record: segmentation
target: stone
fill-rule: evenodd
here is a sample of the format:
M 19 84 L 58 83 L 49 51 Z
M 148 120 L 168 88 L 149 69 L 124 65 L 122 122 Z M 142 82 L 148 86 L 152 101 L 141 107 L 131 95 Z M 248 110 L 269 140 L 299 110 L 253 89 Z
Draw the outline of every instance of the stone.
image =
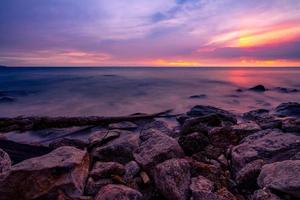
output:
M 200 151 L 204 149 L 209 143 L 208 137 L 201 133 L 196 132 L 191 134 L 187 135 L 180 136 L 178 142 L 184 151 L 187 155 L 191 155 Z
M 54 149 L 64 146 L 72 146 L 77 148 L 80 149 L 84 150 L 88 145 L 87 143 L 83 141 L 78 139 L 62 138 L 57 140 L 56 140 L 50 143 L 49 146 L 49 147 Z
M 257 181 L 259 186 L 262 188 L 267 188 L 273 191 L 276 191 L 294 196 L 295 197 L 300 198 L 300 160 L 284 160 L 286 161 L 277 162 L 269 164 L 267 164 L 263 166 L 260 174 Z
M 290 88 L 280 87 L 276 87 L 275 90 L 279 92 L 286 93 L 294 93 L 299 92 L 299 90 L 294 88 Z
M 290 102 L 286 103 L 283 103 L 276 107 L 275 110 L 275 114 L 281 117 L 295 117 L 300 118 L 300 104 L 296 102 Z
M 91 153 L 94 160 L 103 161 L 107 162 L 110 161 L 114 162 L 118 162 L 122 164 L 125 164 L 130 161 L 134 159 L 133 154 L 133 153 L 139 146 L 139 136 L 136 134 L 128 134 L 111 141 L 102 146 L 94 148 Z
M 9 172 L 12 164 L 9 156 L 6 152 L 1 149 L 0 150 L 0 178 L 8 172 Z
M 257 189 L 257 177 L 259 176 L 261 169 L 264 164 L 264 161 L 262 160 L 256 160 L 247 164 L 237 173 L 236 177 L 236 181 L 239 186 L 239 187 L 249 189 Z
M 109 129 L 119 129 L 130 130 L 138 128 L 138 127 L 135 123 L 128 121 L 124 121 L 122 122 L 109 124 Z
M 286 160 L 294 156 L 296 153 L 300 151 L 300 136 L 290 133 L 284 133 L 277 129 L 267 129 L 269 130 L 264 130 L 251 135 L 243 139 L 240 144 L 232 148 L 231 154 L 232 164 L 233 169 L 237 172 L 242 168 L 248 163 L 255 160 L 262 159 L 267 163 L 272 162 Z
M 240 140 L 240 136 L 234 132 L 231 126 L 227 126 L 223 127 L 217 127 L 210 130 L 208 134 L 209 139 L 212 145 L 216 146 L 214 147 L 219 147 L 225 149 L 229 147 L 229 146 L 233 144 L 236 145 Z
M 267 89 L 262 85 L 257 85 L 251 88 L 249 88 L 249 90 L 257 92 L 265 92 Z
M 115 162 L 99 162 L 99 161 L 95 163 L 92 170 L 91 169 L 90 175 L 94 180 L 98 180 L 102 178 L 109 178 L 113 175 L 117 175 L 122 176 L 125 174 L 125 169 L 123 165 L 119 163 Z
M 252 121 L 248 121 L 250 122 L 246 122 L 234 125 L 231 127 L 234 133 L 238 135 L 240 139 L 244 138 L 245 137 L 261 130 L 260 126 L 256 123 Z
M 251 120 L 256 121 L 257 119 L 261 119 L 264 118 L 269 117 L 269 110 L 263 109 L 258 109 L 254 110 L 247 112 L 243 114 L 243 118 L 247 120 Z
M 106 144 L 106 143 L 111 141 L 119 137 L 120 136 L 122 131 L 116 130 L 99 130 L 101 131 L 96 131 L 92 133 L 90 137 L 88 139 L 90 145 L 90 149 L 92 149 L 94 147 L 100 146 Z
M 223 187 L 216 191 L 216 194 L 223 200 L 237 200 L 237 199 L 227 188 Z
M 151 129 L 154 129 L 160 131 L 160 132 L 165 134 L 171 137 L 177 136 L 174 132 L 169 126 L 166 122 L 159 120 L 154 120 L 148 123 L 143 126 L 143 131 Z
M 148 129 L 150 130 L 144 131 L 140 134 L 141 143 L 139 147 L 134 153 L 134 157 L 136 161 L 142 168 L 148 172 L 153 169 L 155 165 L 169 159 L 174 158 L 179 158 L 184 156 L 184 153 L 182 149 L 176 140 L 164 134 L 157 130 L 153 129 Z
M 282 120 L 282 125 L 281 129 L 286 132 L 292 132 L 299 133 L 300 131 L 300 119 L 298 118 L 287 118 Z
M 256 191 L 255 191 L 253 195 L 251 196 L 250 200 L 282 200 L 281 198 L 272 193 L 271 192 L 270 190 L 266 189 L 261 189 Z
M 217 115 L 219 117 L 224 121 L 228 121 L 234 123 L 232 124 L 236 124 L 237 122 L 236 117 L 234 114 L 227 111 L 223 110 L 222 109 L 211 106 L 198 105 L 196 106 L 195 106 L 188 112 L 187 113 L 188 116 L 195 117 L 199 117 L 208 115 L 213 114 Z
M 101 188 L 101 189 L 97 195 L 96 194 L 95 200 L 142 200 L 142 194 L 138 191 L 123 185 L 120 185 L 110 184 Z
M 192 117 L 188 119 L 187 118 L 181 127 L 180 134 L 181 135 L 187 135 L 194 132 L 198 132 L 202 133 L 207 134 L 209 130 L 213 127 L 220 126 L 222 126 L 222 121 L 218 115 L 214 114 L 209 114 L 211 115 L 207 115 L 199 117 Z
M 140 168 L 140 167 L 137 162 L 133 161 L 128 162 L 125 166 L 125 173 L 124 177 L 125 181 L 128 181 L 132 179 L 136 176 L 137 176 L 141 169 Z
M 157 165 L 154 170 L 154 179 L 156 187 L 159 191 L 166 199 L 171 200 L 185 200 L 187 199 L 189 195 L 190 175 L 190 166 L 188 162 L 184 159 L 171 159 Z
M 202 99 L 207 98 L 207 95 L 205 94 L 202 94 L 198 95 L 192 95 L 188 98 L 193 99 Z
M 113 183 L 112 179 L 104 178 L 106 179 L 100 179 L 97 181 L 96 181 L 91 177 L 89 178 L 88 178 L 85 188 L 85 192 L 87 195 L 94 196 L 98 193 L 101 188 L 109 184 L 113 184 Z
M 79 196 L 83 194 L 84 186 L 88 174 L 89 164 L 89 157 L 86 152 L 73 147 L 69 147 L 65 146 L 57 149 L 43 156 L 29 159 L 12 166 L 10 172 L 0 183 L 0 195 L 2 200 L 21 199 L 36 199 L 58 190 L 59 189 L 64 190 L 68 196 Z
M 200 193 L 212 193 L 214 189 L 214 183 L 206 178 L 202 176 L 198 176 L 191 179 L 190 189 L 193 197 Z

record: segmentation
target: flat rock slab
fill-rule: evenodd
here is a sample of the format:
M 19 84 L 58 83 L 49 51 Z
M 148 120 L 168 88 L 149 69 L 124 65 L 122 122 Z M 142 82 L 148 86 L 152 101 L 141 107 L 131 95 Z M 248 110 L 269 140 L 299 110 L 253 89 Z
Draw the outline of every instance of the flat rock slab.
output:
M 15 165 L 11 169 L 7 175 L 0 183 L 0 196 L 2 200 L 23 199 L 32 199 L 41 198 L 49 193 L 53 193 L 59 189 L 66 191 L 68 196 L 78 196 L 82 195 L 86 178 L 87 178 L 89 166 L 89 157 L 86 152 L 72 147 L 61 147 L 43 156 L 29 159 Z
M 300 198 L 300 160 L 287 160 L 285 161 L 272 163 L 270 164 L 264 165 L 258 178 L 258 185 L 262 188 L 266 187 L 267 188 L 284 193 L 289 194 L 295 197 Z
M 237 172 L 242 168 L 248 163 L 255 160 L 260 159 L 264 160 L 268 163 L 278 161 L 287 160 L 292 157 L 298 152 L 300 151 L 300 136 L 295 134 L 288 133 L 284 133 L 279 130 L 275 129 L 268 129 L 270 130 L 265 130 L 251 135 L 245 138 L 242 143 L 234 147 L 231 152 L 232 162 L 233 169 Z

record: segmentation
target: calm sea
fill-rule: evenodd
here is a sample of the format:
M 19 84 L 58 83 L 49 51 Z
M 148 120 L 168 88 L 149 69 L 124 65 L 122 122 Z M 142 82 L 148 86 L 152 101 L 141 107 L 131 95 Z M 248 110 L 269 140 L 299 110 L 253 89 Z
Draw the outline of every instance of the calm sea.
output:
M 300 68 L 173 68 L 118 67 L 94 68 L 20 68 L 0 68 L 0 117 L 29 116 L 35 115 L 52 116 L 79 116 L 98 115 L 109 116 L 124 115 L 139 112 L 149 113 L 162 111 L 168 109 L 174 109 L 174 113 L 182 113 L 196 104 L 212 105 L 240 113 L 253 109 L 262 108 L 270 109 L 280 103 L 290 101 L 300 101 L 300 92 L 284 92 L 276 87 L 281 87 L 300 90 Z M 265 92 L 253 92 L 246 89 L 262 83 L 269 90 Z M 244 92 L 236 92 L 240 88 Z

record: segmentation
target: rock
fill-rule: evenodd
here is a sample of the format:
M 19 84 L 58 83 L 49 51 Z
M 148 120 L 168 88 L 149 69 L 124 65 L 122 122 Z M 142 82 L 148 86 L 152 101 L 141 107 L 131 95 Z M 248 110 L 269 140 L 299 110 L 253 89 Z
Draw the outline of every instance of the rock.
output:
M 217 115 L 219 117 L 224 121 L 228 121 L 234 123 L 235 125 L 237 121 L 235 115 L 229 112 L 215 107 L 209 106 L 198 105 L 194 107 L 188 112 L 187 111 L 187 115 L 193 117 L 199 117 L 208 115 L 213 114 Z
M 185 200 L 187 199 L 189 194 L 190 176 L 190 166 L 188 162 L 184 159 L 171 159 L 157 165 L 154 170 L 154 179 L 156 187 L 165 198 L 169 200 Z
M 145 185 L 149 183 L 150 181 L 150 179 L 147 173 L 143 171 L 140 172 L 140 177 L 141 177 L 143 182 Z
M 117 175 L 122 176 L 125 174 L 125 169 L 123 165 L 119 163 L 115 162 L 99 162 L 99 161 L 95 163 L 92 170 L 91 169 L 90 175 L 94 180 L 98 180 L 102 178 L 109 178 L 113 175 Z
M 240 139 L 244 138 L 245 137 L 261 130 L 260 126 L 258 126 L 258 124 L 252 121 L 248 122 L 246 122 L 234 125 L 231 127 L 234 133 L 238 135 Z
M 198 176 L 191 179 L 190 189 L 192 193 L 193 198 L 194 197 L 199 195 L 199 193 L 212 193 L 214 189 L 214 183 L 209 180 L 206 178 L 202 176 Z
M 139 163 L 142 168 L 148 172 L 153 169 L 155 165 L 169 159 L 183 157 L 184 153 L 182 149 L 176 140 L 164 134 L 157 130 L 151 129 L 150 130 L 144 131 L 140 134 L 141 143 L 138 149 L 134 152 L 134 157 L 138 164 Z
M 267 164 L 263 166 L 260 174 L 257 181 L 259 186 L 262 188 L 267 188 L 273 191 L 276 191 L 294 196 L 295 197 L 300 198 L 300 160 L 288 160 L 284 161 L 278 162 Z
M 236 181 L 238 185 L 242 188 L 251 189 L 257 189 L 257 185 L 256 181 L 258 176 L 259 176 L 262 166 L 264 165 L 264 161 L 262 160 L 256 160 L 247 164 L 237 173 L 236 177 Z
M 150 129 L 154 129 L 160 131 L 160 132 L 165 134 L 171 137 L 177 136 L 176 135 L 171 129 L 166 122 L 159 120 L 155 120 L 151 121 L 151 122 L 144 125 L 142 131 L 148 130 Z
M 43 156 L 29 159 L 15 165 L 13 165 L 10 172 L 0 184 L 0 195 L 2 200 L 23 199 L 36 199 L 43 196 L 58 190 L 59 189 L 66 191 L 66 194 L 70 196 L 78 196 L 82 195 L 86 178 L 88 174 L 89 162 L 89 157 L 86 152 L 73 147 L 61 147 Z
M 54 149 L 64 146 L 72 146 L 77 148 L 80 149 L 84 150 L 88 145 L 87 143 L 83 141 L 78 139 L 62 138 L 57 140 L 56 140 L 50 143 L 49 146 L 49 147 Z
M 275 114 L 281 117 L 295 117 L 300 118 L 300 104 L 296 102 L 289 102 L 287 103 L 283 103 L 276 107 L 275 112 Z
M 9 156 L 6 152 L 1 149 L 0 150 L 0 180 L 2 176 L 2 175 L 6 174 L 8 171 L 9 173 L 9 171 L 11 167 L 11 161 Z
M 207 98 L 207 95 L 205 94 L 202 94 L 198 95 L 193 95 L 188 98 L 192 99 L 202 99 Z
M 268 163 L 277 161 L 286 160 L 290 158 L 300 151 L 300 136 L 290 133 L 284 133 L 279 130 L 275 129 L 269 129 L 267 130 L 261 131 L 244 138 L 242 142 L 238 145 L 233 148 L 231 152 L 232 166 L 235 171 L 239 171 L 242 168 L 248 163 L 255 160 L 260 159 L 264 160 Z
M 122 122 L 109 124 L 109 129 L 119 129 L 130 130 L 138 128 L 138 127 L 135 123 L 127 121 L 124 121 Z
M 101 188 L 101 189 L 97 195 L 96 194 L 95 200 L 142 200 L 142 195 L 139 191 L 135 190 L 123 185 L 118 185 L 110 184 Z
M 271 192 L 270 190 L 266 189 L 262 189 L 255 191 L 253 195 L 252 195 L 250 199 L 253 200 L 281 200 L 281 198 L 272 193 Z
M 133 177 L 137 176 L 140 171 L 140 167 L 137 162 L 133 161 L 128 162 L 125 166 L 125 176 L 124 174 L 125 181 L 130 181 L 128 180 L 135 178 Z
M 224 187 L 220 188 L 220 189 L 216 191 L 216 194 L 223 200 L 237 200 L 237 199 L 230 191 L 229 192 L 227 188 Z
M 236 145 L 240 140 L 240 136 L 234 132 L 231 126 L 227 126 L 223 127 L 217 127 L 210 130 L 208 134 L 209 139 L 212 145 L 216 146 L 214 147 L 219 147 L 225 149 L 229 147 L 229 146 L 233 144 Z
M 104 161 L 109 162 L 107 161 L 118 162 L 124 164 L 134 159 L 133 156 L 133 152 L 138 148 L 139 144 L 139 139 L 138 135 L 134 134 L 127 134 L 129 135 L 124 135 L 114 140 L 109 142 L 103 146 L 97 147 L 93 149 L 91 153 L 94 160 Z
M 106 144 L 106 143 L 111 141 L 119 137 L 120 136 L 122 131 L 116 130 L 101 130 L 93 133 L 91 135 L 88 139 L 90 145 L 90 149 L 91 149 L 96 146 L 100 146 Z
M 184 135 L 179 138 L 178 142 L 184 151 L 187 155 L 191 155 L 200 151 L 204 149 L 209 143 L 208 137 L 201 133 L 196 132 L 188 135 Z
M 264 118 L 269 117 L 269 110 L 263 109 L 256 109 L 258 110 L 253 110 L 245 113 L 243 114 L 243 118 L 247 120 L 251 120 L 256 121 L 256 120 Z
M 282 124 L 282 125 L 281 129 L 286 132 L 292 132 L 299 133 L 300 131 L 300 119 L 298 118 L 285 118 L 287 119 L 283 119 Z
M 88 178 L 85 189 L 85 192 L 87 195 L 94 196 L 98 193 L 101 188 L 109 184 L 113 184 L 113 181 L 110 179 L 99 179 L 98 181 L 94 181 L 94 179 L 90 177 L 91 178 Z
M 297 89 L 290 88 L 280 87 L 276 87 L 275 90 L 279 92 L 286 93 L 295 93 L 300 91 Z
M 265 92 L 267 89 L 262 85 L 257 85 L 251 88 L 249 88 L 249 90 L 257 92 Z

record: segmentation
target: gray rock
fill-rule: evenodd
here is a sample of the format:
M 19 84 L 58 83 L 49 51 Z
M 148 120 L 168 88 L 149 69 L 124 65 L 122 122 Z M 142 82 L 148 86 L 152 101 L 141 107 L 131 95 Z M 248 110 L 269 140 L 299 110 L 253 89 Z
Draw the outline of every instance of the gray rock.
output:
M 155 165 L 169 159 L 183 157 L 184 155 L 183 151 L 176 140 L 164 134 L 157 130 L 153 129 L 149 129 L 149 130 L 142 132 L 140 136 L 141 141 L 142 141 L 139 147 L 134 153 L 134 157 L 135 159 L 140 165 L 144 170 L 148 171 L 152 170 Z
M 130 130 L 138 128 L 138 127 L 135 123 L 128 121 L 124 121 L 122 122 L 109 124 L 109 129 L 119 129 Z
M 133 156 L 133 152 L 138 148 L 139 144 L 139 136 L 136 134 L 129 134 L 127 135 L 123 135 L 123 136 L 109 142 L 103 146 L 97 147 L 92 150 L 92 156 L 94 160 L 104 161 L 109 162 L 107 161 L 118 162 L 124 164 L 134 159 Z
M 287 117 L 295 117 L 300 118 L 300 104 L 296 102 L 290 102 L 286 103 L 283 103 L 276 107 L 275 112 L 275 114 L 282 117 L 282 116 Z
M 287 160 L 285 161 L 277 162 L 265 165 L 264 165 L 258 178 L 258 185 L 262 188 L 266 187 L 267 188 L 271 190 L 277 191 L 291 195 L 295 197 L 300 198 L 300 160 Z
M 266 189 L 262 189 L 255 191 L 253 195 L 252 195 L 250 199 L 253 200 L 282 200 L 281 198 L 272 193 L 271 192 L 270 190 Z
M 43 196 L 58 190 L 64 190 L 70 196 L 78 196 L 82 195 L 86 178 L 87 178 L 89 166 L 89 157 L 86 152 L 73 147 L 61 147 L 44 156 L 32 158 L 12 166 L 9 174 L 0 183 L 0 195 L 2 200 L 21 199 L 35 199 Z
M 101 189 L 97 195 L 96 194 L 95 200 L 142 200 L 142 194 L 138 191 L 123 185 L 118 185 L 110 184 L 101 188 Z
M 237 172 L 242 168 L 248 163 L 255 160 L 261 159 L 267 162 L 267 163 L 272 162 L 286 160 L 294 156 L 298 152 L 300 151 L 300 137 L 294 134 L 288 133 L 284 133 L 279 130 L 275 129 L 268 129 L 270 130 L 265 130 L 251 135 L 247 137 L 238 145 L 232 148 L 231 154 L 232 162 L 233 169 Z
M 91 169 L 90 175 L 94 180 L 98 180 L 102 178 L 109 178 L 113 175 L 117 175 L 122 176 L 125 174 L 125 169 L 123 165 L 119 163 L 115 162 L 99 162 L 99 161 L 95 163 L 92 170 Z
M 154 170 L 154 179 L 156 187 L 165 198 L 169 200 L 185 200 L 187 199 L 189 194 L 190 176 L 190 166 L 188 162 L 184 159 L 171 159 L 157 165 Z
M 208 137 L 201 133 L 195 132 L 194 133 L 187 135 L 180 136 L 178 142 L 184 151 L 187 155 L 191 155 L 198 152 L 203 150 L 209 143 Z
M 199 117 L 214 114 L 221 118 L 224 121 L 228 121 L 234 123 L 235 125 L 237 121 L 235 115 L 227 111 L 223 110 L 219 108 L 214 107 L 210 106 L 198 105 L 194 107 L 188 112 L 187 111 L 187 115 L 193 117 Z
M 10 157 L 9 156 L 6 152 L 1 149 L 0 150 L 0 180 L 3 174 L 4 175 L 8 172 L 9 172 L 10 169 L 12 164 L 11 161 Z

